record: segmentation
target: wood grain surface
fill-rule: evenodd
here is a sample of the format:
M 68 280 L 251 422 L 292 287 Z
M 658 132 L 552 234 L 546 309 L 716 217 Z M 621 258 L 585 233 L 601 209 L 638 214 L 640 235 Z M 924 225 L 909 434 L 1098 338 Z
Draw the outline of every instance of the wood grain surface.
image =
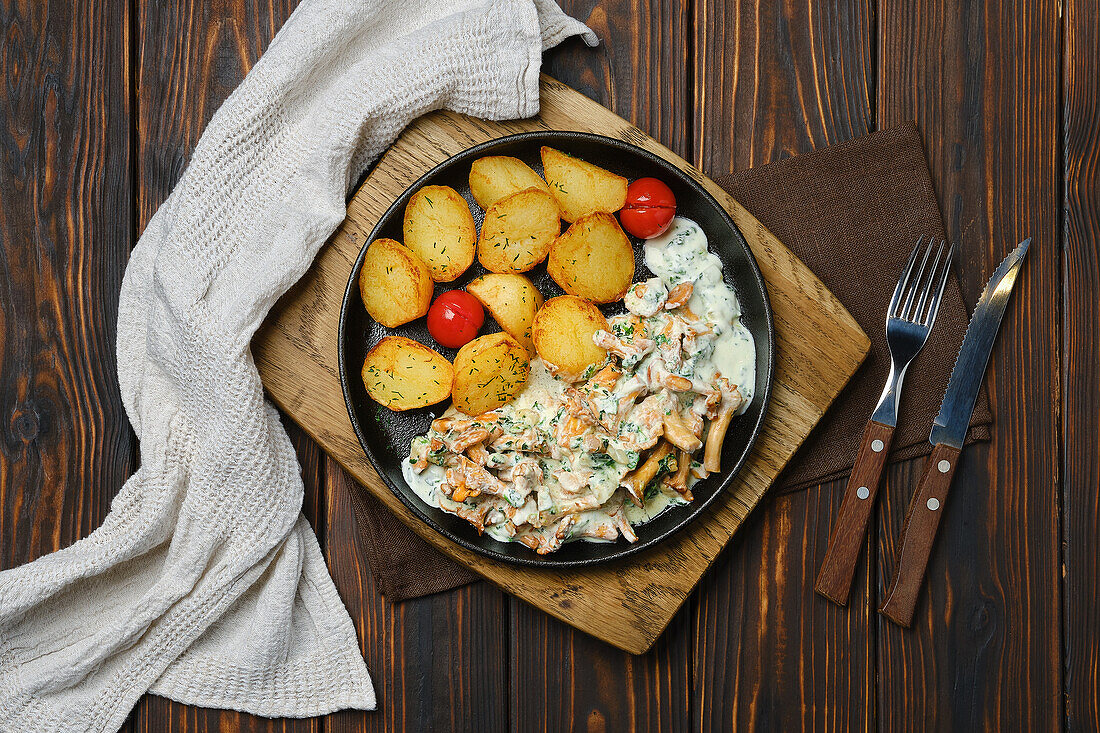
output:
M 71 5 L 68 0 L 0 5 L 3 45 L 0 55 L 0 249 L 0 495 L 0 567 L 16 566 L 75 542 L 101 524 L 114 493 L 135 467 L 135 443 L 119 397 L 114 353 L 115 315 L 123 270 L 135 237 L 127 214 L 132 208 L 128 47 L 128 19 L 125 5 Z
M 606 43 L 593 51 L 574 40 L 547 54 L 545 71 L 617 112 L 712 175 L 776 160 L 913 118 L 920 124 L 947 229 L 965 250 L 958 266 L 972 303 L 992 268 L 1025 232 L 1036 238 L 990 371 L 996 418 L 994 443 L 965 451 L 929 571 L 916 629 L 905 632 L 868 613 L 883 595 L 907 498 L 920 475 L 920 462 L 889 468 L 869 563 L 860 566 L 847 611 L 815 598 L 811 588 L 844 482 L 765 500 L 652 650 L 636 658 L 587 637 L 485 584 L 397 605 L 380 598 L 358 553 L 342 471 L 307 438 L 296 435 L 307 483 L 306 505 L 360 636 L 379 695 L 380 711 L 301 721 L 269 721 L 233 713 L 214 713 L 149 698 L 127 727 L 151 731 L 274 730 L 763 730 L 1100 729 L 1100 633 L 1098 629 L 1100 501 L 1097 439 L 1100 428 L 1100 293 L 1098 153 L 1100 23 L 1093 2 L 1011 4 L 982 0 L 883 2 L 567 0 L 564 7 L 593 26 Z M 19 564 L 76 540 L 95 527 L 138 458 L 114 381 L 114 312 L 127 253 L 153 210 L 179 176 L 202 127 L 292 11 L 296 0 L 183 0 L 172 2 L 0 2 L 0 369 L 0 568 Z
M 1095 539 L 1100 536 L 1100 465 L 1100 326 L 1100 223 L 1100 14 L 1089 0 L 1068 0 L 1063 7 L 1063 42 L 1061 118 L 1064 187 L 1062 232 L 1062 365 L 1063 407 L 1061 451 L 1064 456 L 1061 501 L 1063 631 L 1062 658 L 1066 729 L 1073 731 L 1100 731 L 1100 558 Z

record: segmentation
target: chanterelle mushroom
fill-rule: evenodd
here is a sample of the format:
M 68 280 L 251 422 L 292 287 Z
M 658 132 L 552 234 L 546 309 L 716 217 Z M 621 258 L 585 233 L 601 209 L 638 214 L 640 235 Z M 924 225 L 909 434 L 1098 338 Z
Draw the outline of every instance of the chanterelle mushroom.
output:
M 689 454 L 693 453 L 702 446 L 702 441 L 694 434 L 674 406 L 663 418 L 664 436 L 671 443 Z
M 704 468 L 710 472 L 716 472 L 720 470 L 720 464 L 722 448 L 726 434 L 733 416 L 742 404 L 743 399 L 736 386 L 732 385 L 725 377 L 718 377 L 717 386 L 721 396 L 721 400 L 717 414 L 711 422 L 707 434 L 704 456 Z

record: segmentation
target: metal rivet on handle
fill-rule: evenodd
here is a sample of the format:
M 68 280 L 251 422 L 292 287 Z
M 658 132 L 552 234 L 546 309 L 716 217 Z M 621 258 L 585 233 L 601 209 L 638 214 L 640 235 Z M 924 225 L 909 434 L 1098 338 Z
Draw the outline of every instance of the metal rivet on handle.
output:
M 950 470 L 951 466 L 950 462 L 946 460 L 940 460 L 937 465 L 938 470 L 942 473 L 946 473 Z
M 929 510 L 934 511 L 938 510 L 940 506 L 940 503 L 938 499 L 934 497 L 927 499 L 927 506 Z
M 878 439 L 876 439 L 871 442 L 871 447 L 874 452 L 881 452 L 884 448 L 884 442 Z
M 864 500 L 869 497 L 869 488 L 865 486 L 861 486 L 857 488 L 856 494 L 859 499 Z

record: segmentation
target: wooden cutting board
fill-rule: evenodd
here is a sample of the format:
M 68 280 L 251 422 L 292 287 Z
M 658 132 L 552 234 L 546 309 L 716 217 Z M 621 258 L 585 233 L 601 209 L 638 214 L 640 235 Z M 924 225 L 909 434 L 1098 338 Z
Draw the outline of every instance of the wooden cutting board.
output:
M 680 157 L 604 107 L 555 80 L 542 77 L 540 116 L 522 121 L 490 122 L 444 112 L 430 113 L 411 124 L 379 162 L 349 203 L 346 220 L 322 249 L 310 272 L 278 304 L 252 342 L 254 356 L 269 396 L 370 492 L 430 543 L 514 595 L 580 629 L 630 653 L 648 650 L 865 357 L 870 341 L 839 302 L 798 259 L 739 204 Z M 650 551 L 591 569 L 560 571 L 516 567 L 489 560 L 448 541 L 414 516 L 373 471 L 352 430 L 338 378 L 337 334 L 340 304 L 355 259 L 376 222 L 395 198 L 424 172 L 454 154 L 483 141 L 520 132 L 551 129 L 589 131 L 625 140 L 670 160 L 704 185 L 726 209 L 747 238 L 768 284 L 777 335 L 775 382 L 770 410 L 754 451 L 729 491 L 680 533 Z

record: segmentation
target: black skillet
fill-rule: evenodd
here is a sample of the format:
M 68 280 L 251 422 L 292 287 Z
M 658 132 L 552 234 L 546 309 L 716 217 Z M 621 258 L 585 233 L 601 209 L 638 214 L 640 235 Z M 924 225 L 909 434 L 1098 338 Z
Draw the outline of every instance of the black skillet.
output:
M 450 540 L 478 553 L 505 562 L 540 567 L 572 567 L 590 565 L 628 556 L 656 545 L 696 518 L 730 483 L 743 464 L 759 434 L 770 395 L 774 361 L 774 330 L 765 282 L 743 236 L 718 202 L 687 174 L 662 158 L 620 140 L 580 132 L 548 131 L 519 134 L 486 142 L 451 157 L 411 184 L 380 218 L 354 264 L 342 305 L 339 328 L 340 376 L 349 416 L 362 447 L 387 485 L 418 517 Z M 401 462 L 407 458 L 412 437 L 426 432 L 432 420 L 449 407 L 449 401 L 427 408 L 397 413 L 375 403 L 367 394 L 359 374 L 366 352 L 384 336 L 397 334 L 426 344 L 453 360 L 456 350 L 441 347 L 429 336 L 424 318 L 391 330 L 373 321 L 363 307 L 357 282 L 367 244 L 382 236 L 402 241 L 403 214 L 410 196 L 424 185 L 449 185 L 466 198 L 480 228 L 481 212 L 469 191 L 468 177 L 472 160 L 485 155 L 516 156 L 541 173 L 539 148 L 547 144 L 631 179 L 653 176 L 671 186 L 678 204 L 677 214 L 695 220 L 707 234 L 710 249 L 722 259 L 725 282 L 735 290 L 742 307 L 742 318 L 757 346 L 755 396 L 746 413 L 734 419 L 724 442 L 721 471 L 693 486 L 694 501 L 668 510 L 650 522 L 635 528 L 639 540 L 633 544 L 621 539 L 612 543 L 571 542 L 549 555 L 539 555 L 517 543 L 501 543 L 478 531 L 464 520 L 424 503 L 409 487 L 401 474 Z M 544 264 L 527 273 L 547 299 L 563 293 L 549 277 Z M 485 270 L 477 262 L 455 282 L 436 284 L 436 293 L 462 287 Z M 642 261 L 641 240 L 635 239 L 636 282 L 652 276 Z M 488 314 L 482 334 L 500 330 Z M 603 309 L 608 316 L 623 310 L 620 303 Z

